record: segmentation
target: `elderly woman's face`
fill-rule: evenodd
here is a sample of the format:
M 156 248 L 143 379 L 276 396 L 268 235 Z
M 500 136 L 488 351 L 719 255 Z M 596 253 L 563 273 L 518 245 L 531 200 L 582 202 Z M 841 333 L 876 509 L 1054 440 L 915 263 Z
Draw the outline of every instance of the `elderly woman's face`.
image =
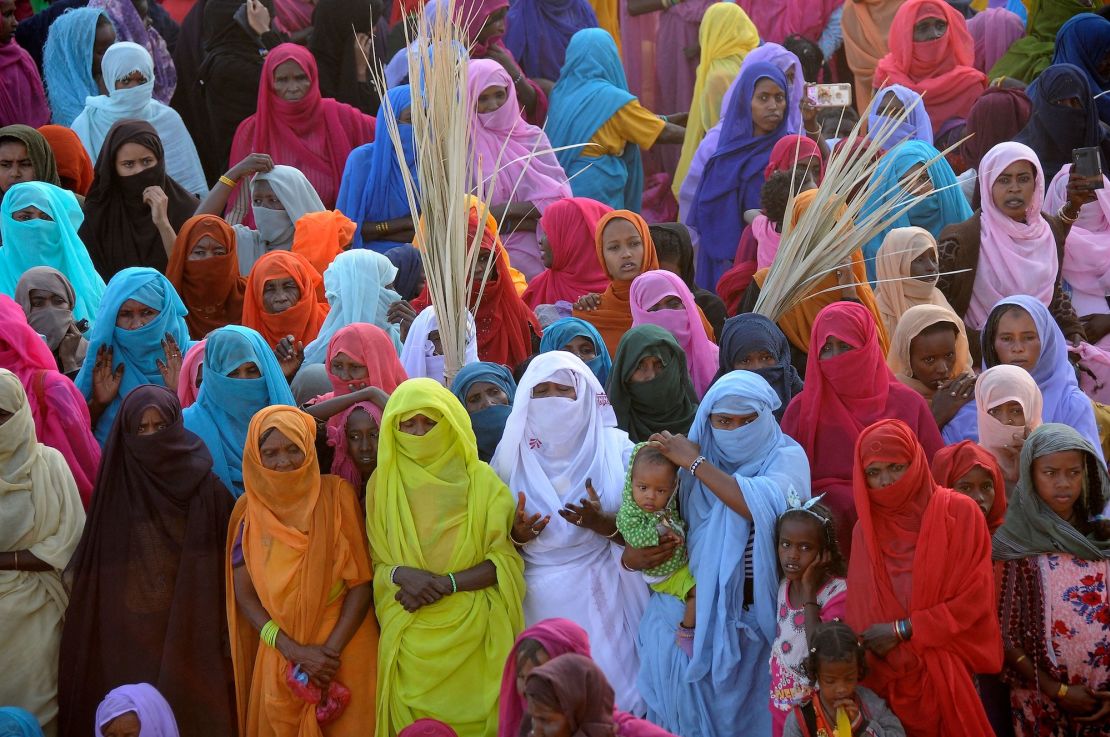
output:
M 509 404 L 508 397 L 505 391 L 495 384 L 488 382 L 477 381 L 470 386 L 465 398 L 465 407 L 468 413 L 472 415 L 482 410 L 492 406 Z
M 273 279 L 266 282 L 263 287 L 262 301 L 264 311 L 270 314 L 278 314 L 292 308 L 300 299 L 301 293 L 296 281 L 292 276 Z
M 532 724 L 531 737 L 571 737 L 572 732 L 569 720 L 563 714 L 537 703 L 533 698 L 527 698 L 528 711 Z
M 140 417 L 138 426 L 136 431 L 136 435 L 143 436 L 157 434 L 168 427 L 168 423 L 159 410 L 155 407 L 149 407 L 145 409 Z
M 34 313 L 41 310 L 48 309 L 71 309 L 71 306 L 63 296 L 43 289 L 31 289 L 28 294 L 30 303 L 30 313 Z
M 301 100 L 308 93 L 310 86 L 310 80 L 306 71 L 295 61 L 291 59 L 277 65 L 273 73 L 273 90 L 283 101 L 292 102 Z
M 130 330 L 136 330 L 148 324 L 156 318 L 161 312 L 134 299 L 127 299 L 120 307 L 117 314 L 116 325 L 119 329 Z
M 277 429 L 272 429 L 266 434 L 259 447 L 262 466 L 270 471 L 289 472 L 301 467 L 306 462 L 306 454 L 296 443 Z
M 141 724 L 136 712 L 131 711 L 121 715 L 111 721 L 102 727 L 100 731 L 103 737 L 139 737 L 141 730 Z

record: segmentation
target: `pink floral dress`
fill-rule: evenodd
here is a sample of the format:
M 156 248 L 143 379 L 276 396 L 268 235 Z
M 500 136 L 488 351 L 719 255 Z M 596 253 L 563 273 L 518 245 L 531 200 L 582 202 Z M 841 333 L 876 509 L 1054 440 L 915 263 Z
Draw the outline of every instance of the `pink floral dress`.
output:
M 1028 654 L 1036 667 L 1062 682 L 1087 685 L 1091 690 L 1106 690 L 1110 685 L 1110 603 L 1107 586 L 1110 575 L 1110 561 L 1088 561 L 1063 553 L 1042 555 L 1005 563 L 1001 618 L 1006 649 L 1019 647 Z M 1110 724 L 1088 725 L 1073 722 L 1054 700 L 1046 697 L 1032 684 L 1018 681 L 1011 671 L 1011 699 L 1016 737 L 1088 737 L 1110 734 Z

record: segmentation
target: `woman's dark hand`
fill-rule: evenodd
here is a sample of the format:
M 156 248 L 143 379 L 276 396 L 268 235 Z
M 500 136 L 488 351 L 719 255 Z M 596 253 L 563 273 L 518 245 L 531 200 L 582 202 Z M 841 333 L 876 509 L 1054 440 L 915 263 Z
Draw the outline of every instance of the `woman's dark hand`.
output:
M 700 447 L 681 434 L 673 434 L 665 430 L 651 435 L 649 442 L 661 452 L 670 461 L 681 468 L 688 468 L 700 455 Z
M 900 641 L 895 632 L 894 623 L 880 623 L 872 625 L 864 631 L 861 637 L 864 647 L 879 657 L 885 657 Z
M 636 548 L 630 545 L 625 545 L 621 559 L 624 566 L 632 571 L 640 571 L 657 567 L 670 559 L 681 542 L 677 535 L 669 532 L 660 538 L 660 544 L 654 547 Z
M 1071 714 L 1093 716 L 1099 706 L 1099 700 L 1091 690 L 1084 684 L 1068 684 L 1067 691 L 1064 696 L 1058 696 L 1059 686 L 1052 690 L 1048 695 L 1056 700 L 1061 709 Z
M 589 293 L 578 298 L 574 304 L 572 308 L 583 311 L 595 311 L 600 307 L 601 301 L 601 295 L 597 293 Z
M 68 373 L 80 369 L 80 364 L 77 360 L 77 352 L 84 337 L 74 324 L 71 324 L 59 344 L 57 353 L 63 373 Z
M 831 552 L 826 548 L 819 555 L 803 572 L 798 591 L 803 603 L 816 600 L 831 561 Z
M 156 359 L 156 365 L 162 377 L 165 386 L 172 391 L 176 392 L 178 386 L 182 362 L 182 352 L 172 335 L 166 333 L 161 343 L 165 360 Z
M 543 516 L 539 514 L 527 515 L 525 510 L 526 498 L 524 492 L 519 492 L 512 530 L 512 540 L 521 545 L 526 544 L 537 538 L 550 521 L 550 515 Z
M 681 112 L 667 115 L 666 117 L 668 122 L 681 127 L 687 127 L 689 112 Z
M 1097 709 L 1094 713 L 1087 716 L 1076 717 L 1073 721 L 1084 723 L 1096 723 L 1104 721 L 1110 716 L 1110 691 L 1092 691 L 1086 686 L 1081 687 L 1088 691 L 1097 701 Z M 1071 689 L 1076 687 L 1069 687 L 1069 694 Z
M 1073 166 L 1070 172 L 1067 184 L 1067 203 L 1065 213 L 1069 218 L 1078 217 L 1082 206 L 1095 201 L 1097 197 L 1095 186 L 1102 177 L 1085 177 L 1078 174 Z
M 252 174 L 272 171 L 274 167 L 274 163 L 272 159 L 268 154 L 262 153 L 251 153 L 231 168 L 228 172 L 226 176 L 234 181 L 238 181 L 244 177 Z
M 558 510 L 559 514 L 570 523 L 584 528 L 605 536 L 609 534 L 614 521 L 604 514 L 599 497 L 593 487 L 591 479 L 586 479 L 585 486 L 587 496 L 580 499 L 579 504 L 567 503 L 563 509 Z
M 975 374 L 967 373 L 950 380 L 941 385 L 935 392 L 931 401 L 931 408 L 938 427 L 942 428 L 951 421 L 962 407 L 974 398 L 974 391 L 976 380 Z
M 423 606 L 432 604 L 451 593 L 451 585 L 449 579 L 423 570 L 407 567 L 399 567 L 394 576 L 394 582 L 401 589 L 395 597 L 408 611 L 413 612 Z
M 392 324 L 398 324 L 400 327 L 400 337 L 402 342 L 407 339 L 408 332 L 412 323 L 417 318 L 417 312 L 409 302 L 405 300 L 400 300 L 390 304 L 386 316 L 387 321 Z
M 169 225 L 168 214 L 168 197 L 160 186 L 155 185 L 145 188 L 142 194 L 142 201 L 150 210 L 151 214 L 151 218 L 155 225 L 160 226 Z
M 259 0 L 246 0 L 247 13 L 246 11 L 248 24 L 252 30 L 256 35 L 261 36 L 266 32 L 270 30 L 271 18 L 269 11 L 263 3 Z
M 296 374 L 304 360 L 304 344 L 300 341 L 296 341 L 293 335 L 287 335 L 278 342 L 274 349 L 275 355 L 287 381 L 291 381 Z
M 1096 344 L 1104 337 L 1110 333 L 1110 314 L 1092 314 L 1083 316 L 1080 318 L 1086 335 L 1087 341 L 1092 344 Z
M 819 126 L 817 122 L 819 109 L 806 95 L 802 95 L 799 105 L 801 113 L 801 118 L 803 125 L 803 129 L 807 134 L 811 131 L 819 129 Z
M 122 363 L 113 371 L 113 348 L 102 344 L 98 349 L 95 359 L 93 375 L 93 402 L 100 407 L 107 407 L 118 396 L 125 367 Z
M 287 659 L 300 666 L 314 684 L 321 688 L 326 688 L 334 678 L 340 666 L 340 654 L 324 645 L 305 645 L 295 644 L 290 650 Z

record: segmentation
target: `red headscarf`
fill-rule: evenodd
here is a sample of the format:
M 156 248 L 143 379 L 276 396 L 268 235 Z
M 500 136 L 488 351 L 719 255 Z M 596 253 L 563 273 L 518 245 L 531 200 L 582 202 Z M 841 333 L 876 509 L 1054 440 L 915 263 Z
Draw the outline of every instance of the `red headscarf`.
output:
M 621 338 L 632 326 L 630 299 L 631 280 L 627 281 L 610 280 L 608 286 L 601 295 L 601 304 L 597 309 L 590 311 L 575 310 L 574 315 L 592 324 L 602 336 L 610 355 L 615 355 Z M 604 272 L 605 266 L 603 251 L 603 235 L 605 228 L 611 220 L 620 219 L 629 221 L 637 230 L 643 243 L 643 256 L 640 273 L 659 269 L 659 263 L 648 225 L 640 215 L 627 210 L 617 210 L 605 214 L 598 222 L 595 228 L 594 240 L 596 259 Z
M 764 171 L 765 179 L 769 179 L 775 172 L 787 171 L 796 166 L 799 161 L 813 157 L 818 158 L 820 169 L 815 175 L 815 180 L 819 184 L 825 172 L 825 161 L 818 144 L 806 136 L 793 134 L 782 137 L 773 147 L 768 163 Z
M 879 61 L 874 74 L 874 88 L 900 84 L 922 95 L 935 136 L 944 124 L 954 118 L 965 118 L 973 103 L 986 88 L 987 81 L 984 74 L 972 66 L 974 59 L 974 46 L 963 17 L 944 0 L 908 0 L 897 12 L 891 26 L 889 37 L 890 52 Z M 915 24 L 927 18 L 938 18 L 947 22 L 948 28 L 940 39 L 916 43 L 913 38 Z
M 343 327 L 334 334 L 328 344 L 325 368 L 334 392 L 324 397 L 341 396 L 352 392 L 346 382 L 333 374 L 331 364 L 333 358 L 341 352 L 367 368 L 367 376 L 359 381 L 366 386 L 374 386 L 390 394 L 408 377 L 400 361 L 392 340 L 386 332 L 377 326 L 366 323 L 356 323 Z
M 512 367 L 522 362 L 532 354 L 532 336 L 542 336 L 542 329 L 534 313 L 522 300 L 513 281 L 505 251 L 497 231 L 497 221 L 487 210 L 480 248 L 492 252 L 494 261 L 489 280 L 485 283 L 476 311 L 474 305 L 479 296 L 479 282 L 472 283 L 470 301 L 477 331 L 479 359 Z M 473 238 L 479 226 L 477 208 L 471 207 L 467 238 Z
M 995 490 L 994 502 L 985 517 L 989 530 L 992 534 L 1003 523 L 1007 508 L 1006 487 L 1001 468 L 991 452 L 971 440 L 965 440 L 956 444 L 946 446 L 936 453 L 932 465 L 933 475 L 939 485 L 950 489 L 974 468 L 978 467 L 983 469 L 992 476 Z
M 258 331 L 272 348 L 287 335 L 293 335 L 295 340 L 307 344 L 316 338 L 330 307 L 318 297 L 321 277 L 302 255 L 286 251 L 271 251 L 260 258 L 253 267 L 248 277 L 242 315 L 242 324 Z M 263 306 L 263 291 L 266 283 L 272 280 L 293 277 L 300 291 L 300 299 L 295 305 L 280 313 L 274 314 L 266 312 Z
M 38 441 L 61 452 L 74 477 L 84 506 L 88 507 L 94 486 L 101 453 L 100 447 L 93 436 L 88 408 L 84 397 L 71 380 L 59 372 L 54 357 L 44 341 L 27 322 L 23 309 L 7 295 L 0 295 L 0 366 L 9 370 L 18 377 L 24 388 L 34 421 Z
M 559 618 L 544 619 L 521 632 L 516 639 L 507 659 L 502 677 L 499 704 L 498 737 L 518 737 L 526 705 L 525 699 L 517 693 L 517 651 L 523 641 L 529 639 L 539 643 L 549 659 L 570 653 L 591 657 L 588 635 L 584 629 L 572 621 Z
M 862 304 L 851 302 L 836 302 L 821 310 L 814 321 L 809 349 L 804 390 L 793 398 L 782 419 L 782 430 L 801 444 L 810 460 L 813 488 L 827 492 L 826 502 L 833 513 L 843 541 L 849 541 L 856 516 L 851 491 L 852 468 L 851 453 L 859 434 L 869 425 L 881 419 L 902 419 L 917 432 L 930 458 L 944 443 L 927 404 L 919 394 L 898 382 L 888 367 L 879 340 L 875 317 Z M 834 337 L 855 348 L 838 356 L 820 359 L 821 348 L 829 337 Z
M 92 184 L 94 176 L 93 164 L 79 137 L 72 129 L 58 125 L 50 124 L 37 129 L 47 141 L 53 151 L 60 179 L 63 187 L 83 196 L 87 193 Z
M 509 6 L 509 0 L 458 0 L 455 9 L 456 22 L 465 28 L 468 36 L 471 41 L 471 59 L 484 58 L 492 46 L 503 46 L 502 36 L 493 36 L 480 43 L 476 39 L 483 29 L 490 15 Z
M 241 123 L 233 139 L 230 160 L 236 162 L 254 152 L 270 154 L 275 164 L 290 165 L 300 170 L 313 186 L 328 210 L 335 207 L 340 181 L 348 155 L 356 147 L 374 140 L 376 121 L 355 108 L 332 99 L 321 97 L 317 64 L 311 52 L 302 46 L 285 42 L 269 52 L 263 67 L 256 112 Z M 309 89 L 302 99 L 292 102 L 283 100 L 273 88 L 274 73 L 279 64 L 292 60 L 309 76 Z
M 547 207 L 540 220 L 540 227 L 549 244 L 552 256 L 552 266 L 533 278 L 522 296 L 525 302 L 532 308 L 542 304 L 553 304 L 557 301 L 564 300 L 572 303 L 585 294 L 603 292 L 609 284 L 609 278 L 594 253 L 594 235 L 598 221 L 613 208 L 588 198 L 575 197 L 560 200 Z
M 179 232 L 165 274 L 177 291 L 188 309 L 185 320 L 193 339 L 202 339 L 211 331 L 229 324 L 239 324 L 242 319 L 243 299 L 247 282 L 239 273 L 235 231 L 221 218 L 214 215 L 197 215 L 186 221 Z M 227 254 L 194 261 L 188 260 L 189 252 L 203 236 L 210 236 L 227 247 Z
M 983 594 L 992 590 L 991 539 L 980 509 L 967 497 L 937 486 L 930 473 L 926 454 L 911 428 L 898 420 L 883 420 L 862 431 L 855 446 L 853 492 L 859 515 L 849 567 L 847 621 L 858 633 L 875 624 L 888 624 L 908 617 L 912 625 L 912 637 L 882 658 L 869 655 L 870 674 L 865 682 L 887 701 L 911 735 L 958 734 L 971 737 L 989 737 L 993 735 L 972 681 L 972 673 L 996 673 L 1002 665 L 1002 642 L 993 598 Z M 868 489 L 865 468 L 875 462 L 908 464 L 904 475 L 892 484 L 880 489 Z

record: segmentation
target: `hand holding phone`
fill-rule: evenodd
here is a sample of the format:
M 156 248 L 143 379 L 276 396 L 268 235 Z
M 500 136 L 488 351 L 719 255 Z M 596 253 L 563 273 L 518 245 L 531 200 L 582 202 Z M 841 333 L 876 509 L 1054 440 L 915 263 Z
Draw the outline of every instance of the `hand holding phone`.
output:
M 1076 175 L 1089 180 L 1089 188 L 1093 190 L 1102 189 L 1104 185 L 1103 178 L 1103 165 L 1101 159 L 1101 150 L 1097 147 L 1085 147 L 1073 149 L 1073 170 Z

